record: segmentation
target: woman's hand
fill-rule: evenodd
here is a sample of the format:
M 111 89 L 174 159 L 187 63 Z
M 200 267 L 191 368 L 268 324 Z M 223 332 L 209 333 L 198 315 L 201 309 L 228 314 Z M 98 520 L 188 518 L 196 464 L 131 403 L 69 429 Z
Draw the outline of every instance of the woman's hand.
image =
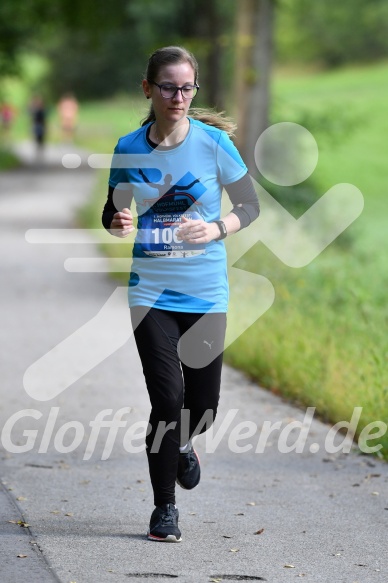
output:
M 129 235 L 134 230 L 132 213 L 128 208 L 124 208 L 121 212 L 114 213 L 113 219 L 110 226 L 110 230 L 111 234 L 118 237 L 123 238 Z
M 177 230 L 177 239 L 188 242 L 192 244 L 204 244 L 216 239 L 220 236 L 220 232 L 217 223 L 208 223 L 202 220 L 196 220 L 188 219 L 182 215 L 181 224 Z

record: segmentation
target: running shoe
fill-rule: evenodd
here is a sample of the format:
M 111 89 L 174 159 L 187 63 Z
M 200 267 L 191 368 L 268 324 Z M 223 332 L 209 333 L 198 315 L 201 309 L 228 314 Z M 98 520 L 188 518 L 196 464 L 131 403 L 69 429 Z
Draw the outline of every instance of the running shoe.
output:
M 179 453 L 179 457 L 177 475 L 176 481 L 183 489 L 190 490 L 197 486 L 200 480 L 200 461 L 198 455 L 192 446 L 186 453 Z
M 171 503 L 167 503 L 155 508 L 151 516 L 149 528 L 147 535 L 149 540 L 164 542 L 182 542 L 181 533 L 178 527 L 179 512 L 175 505 Z

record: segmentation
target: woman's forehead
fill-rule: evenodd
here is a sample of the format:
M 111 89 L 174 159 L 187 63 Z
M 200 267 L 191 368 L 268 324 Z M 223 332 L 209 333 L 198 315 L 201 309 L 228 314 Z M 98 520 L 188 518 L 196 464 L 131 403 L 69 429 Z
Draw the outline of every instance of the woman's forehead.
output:
M 159 70 L 157 77 L 157 82 L 173 82 L 177 84 L 188 83 L 193 83 L 195 79 L 195 73 L 190 63 L 186 62 L 171 64 L 162 66 Z

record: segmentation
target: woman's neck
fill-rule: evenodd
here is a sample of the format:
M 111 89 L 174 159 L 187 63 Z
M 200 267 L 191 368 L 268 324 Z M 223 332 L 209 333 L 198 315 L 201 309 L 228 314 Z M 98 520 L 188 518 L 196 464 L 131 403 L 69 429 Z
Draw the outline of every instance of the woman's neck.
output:
M 173 124 L 167 124 L 157 120 L 152 124 L 150 132 L 150 139 L 157 144 L 161 144 L 164 146 L 173 146 L 183 141 L 188 134 L 190 123 L 186 117 L 179 125 Z

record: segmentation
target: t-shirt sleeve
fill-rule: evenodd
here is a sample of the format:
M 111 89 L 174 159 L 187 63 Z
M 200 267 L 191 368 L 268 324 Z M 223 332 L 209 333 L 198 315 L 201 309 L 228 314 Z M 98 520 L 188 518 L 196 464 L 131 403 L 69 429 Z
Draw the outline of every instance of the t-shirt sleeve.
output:
M 128 178 L 125 165 L 125 156 L 121 156 L 120 145 L 120 140 L 116 146 L 113 153 L 110 172 L 109 179 L 109 185 L 115 188 L 121 183 L 128 183 Z
M 220 181 L 222 185 L 226 185 L 235 182 L 244 176 L 248 170 L 237 149 L 229 137 L 226 132 L 221 132 L 219 141 L 217 147 L 217 163 Z

